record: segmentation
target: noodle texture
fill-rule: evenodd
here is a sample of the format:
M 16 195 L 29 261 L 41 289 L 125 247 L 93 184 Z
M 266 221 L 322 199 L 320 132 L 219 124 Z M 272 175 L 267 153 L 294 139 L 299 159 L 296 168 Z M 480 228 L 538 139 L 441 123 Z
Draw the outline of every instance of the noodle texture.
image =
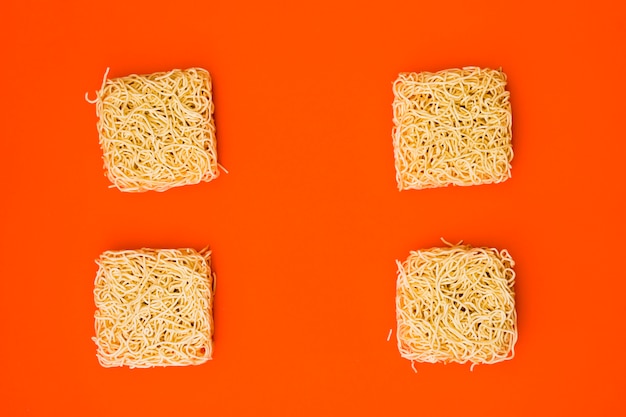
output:
M 407 260 L 402 263 L 398 262 L 398 274 L 396 299 L 397 341 L 401 356 L 412 361 L 433 363 L 442 362 L 472 363 L 472 368 L 479 364 L 491 364 L 514 358 L 514 346 L 517 340 L 517 332 L 514 285 L 515 281 L 514 262 L 507 251 L 490 248 L 476 248 L 466 245 L 451 246 L 411 252 Z
M 95 335 L 93 339 L 97 346 L 97 358 L 103 367 L 127 366 L 131 368 L 146 368 L 160 366 L 181 366 L 201 364 L 212 358 L 212 345 L 213 325 L 212 312 L 214 275 L 211 271 L 209 251 L 196 252 L 192 249 L 143 249 L 139 250 L 105 251 L 97 261 L 99 267 L 95 281 L 94 298 L 96 307 L 95 318 Z
M 464 186 L 503 182 L 511 177 L 512 145 L 512 119 L 509 93 L 506 89 L 506 76 L 502 71 L 472 67 L 437 72 L 401 73 L 393 85 L 394 98 L 393 107 L 393 139 L 397 185 L 400 190 L 444 187 L 449 185 Z
M 102 149 L 105 172 L 112 184 L 120 190 L 128 192 L 163 191 L 173 187 L 211 181 L 219 175 L 217 159 L 215 129 L 213 114 L 211 75 L 204 69 L 192 68 L 185 70 L 175 70 L 144 75 L 134 75 L 111 79 L 104 79 L 102 87 L 94 101 L 98 120 L 99 141 Z

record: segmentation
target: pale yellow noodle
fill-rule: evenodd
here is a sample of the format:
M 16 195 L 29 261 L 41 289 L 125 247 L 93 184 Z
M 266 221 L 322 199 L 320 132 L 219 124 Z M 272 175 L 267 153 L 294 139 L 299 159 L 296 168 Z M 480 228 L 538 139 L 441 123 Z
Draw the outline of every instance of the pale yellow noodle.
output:
M 133 75 L 104 80 L 95 100 L 86 100 L 96 104 L 96 112 L 99 119 L 97 125 L 106 174 L 114 186 L 123 191 L 138 192 L 151 190 L 164 191 L 172 187 L 193 184 L 214 179 L 219 175 L 217 157 L 211 78 L 206 70 L 199 68 L 191 68 L 186 70 L 175 70 L 144 75 Z
M 393 109 L 393 140 L 397 183 L 400 190 L 433 188 L 451 185 L 464 186 L 503 182 L 511 176 L 511 163 L 513 156 L 511 141 L 512 120 L 509 93 L 506 89 L 506 76 L 502 71 L 472 67 L 437 72 L 401 73 L 393 85 L 394 96 Z
M 406 262 L 398 263 L 396 306 L 398 347 L 402 357 L 417 362 L 451 362 L 479 364 L 490 364 L 514 358 L 514 345 L 517 340 L 517 322 L 514 286 L 515 282 L 514 261 L 506 250 L 499 251 L 492 248 L 474 248 L 466 244 L 411 252 Z
M 97 357 L 102 367 L 128 366 L 132 368 L 144 368 L 158 366 L 174 366 L 197 365 L 211 359 L 213 326 L 212 310 L 214 278 L 210 265 L 210 251 L 198 253 L 192 249 L 143 249 L 139 250 L 105 251 L 97 261 L 99 267 L 94 285 L 95 315 L 95 335 L 93 339 L 97 346 Z

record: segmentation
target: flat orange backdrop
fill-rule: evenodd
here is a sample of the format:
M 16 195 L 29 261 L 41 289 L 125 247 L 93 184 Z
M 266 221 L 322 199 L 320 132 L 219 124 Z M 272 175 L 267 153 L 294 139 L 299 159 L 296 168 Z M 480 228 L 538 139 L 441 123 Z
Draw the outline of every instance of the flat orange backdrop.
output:
M 0 5 L 2 49 L 1 83 L 2 199 L 0 318 L 1 416 L 342 415 L 616 415 L 626 413 L 626 346 L 624 181 L 625 139 L 624 9 L 605 1 L 579 2 L 384 1 L 374 8 L 361 1 L 194 1 L 31 2 L 11 0 Z M 103 250 L 148 247 L 201 247 L 211 245 L 217 275 L 215 360 L 197 367 L 138 370 L 101 368 L 96 359 L 93 330 L 95 260 Z M 440 245 L 440 238 L 508 249 L 516 261 L 519 331 L 515 360 L 490 366 L 420 364 L 416 375 L 387 336 L 395 324 L 396 259 L 404 259 L 410 250 Z M 514 123 L 513 178 L 503 184 L 401 192 L 396 188 L 392 142 L 392 82 L 401 71 L 430 71 L 469 65 L 502 67 L 509 79 Z M 204 67 L 213 75 L 219 162 L 230 171 L 212 182 L 157 193 L 127 194 L 111 188 L 103 173 L 94 106 L 84 100 L 99 88 L 107 66 L 112 77 L 192 66 Z

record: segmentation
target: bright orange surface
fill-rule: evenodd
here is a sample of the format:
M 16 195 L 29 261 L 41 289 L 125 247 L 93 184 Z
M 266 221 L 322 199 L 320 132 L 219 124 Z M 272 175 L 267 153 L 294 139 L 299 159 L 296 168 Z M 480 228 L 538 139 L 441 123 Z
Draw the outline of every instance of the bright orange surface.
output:
M 0 331 L 1 416 L 341 415 L 616 415 L 626 413 L 626 345 L 624 181 L 625 11 L 605 1 L 580 2 L 384 1 L 374 8 L 361 1 L 205 2 L 121 1 L 45 4 L 11 0 L 0 5 L 2 162 Z M 138 370 L 100 368 L 95 356 L 92 293 L 98 255 L 104 250 L 143 247 L 201 247 L 212 246 L 217 277 L 215 360 L 197 367 Z M 515 360 L 490 366 L 419 365 L 416 375 L 386 335 L 395 325 L 395 259 L 404 259 L 410 250 L 438 245 L 440 237 L 508 249 L 516 261 L 519 333 Z M 502 67 L 509 77 L 514 123 L 513 179 L 498 185 L 397 192 L 391 136 L 391 83 L 400 71 L 430 71 L 467 65 Z M 107 65 L 112 77 L 201 65 L 213 75 L 219 162 L 230 171 L 211 183 L 174 189 L 163 193 L 125 194 L 110 188 L 103 173 L 94 106 L 84 101 L 84 94 L 98 89 Z

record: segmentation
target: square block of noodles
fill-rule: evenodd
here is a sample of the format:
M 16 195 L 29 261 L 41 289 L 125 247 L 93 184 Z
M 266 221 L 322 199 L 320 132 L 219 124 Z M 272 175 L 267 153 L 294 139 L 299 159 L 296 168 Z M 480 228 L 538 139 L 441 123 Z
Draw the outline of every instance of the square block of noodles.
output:
M 212 314 L 214 276 L 210 264 L 210 252 L 206 251 L 199 253 L 192 249 L 143 249 L 137 250 L 105 251 L 97 261 L 99 267 L 95 281 L 94 296 L 96 308 L 95 315 L 95 335 L 93 339 L 97 346 L 97 358 L 103 367 L 127 366 L 131 368 L 146 368 L 160 366 L 181 366 L 201 364 L 212 358 L 213 319 Z
M 163 191 L 173 187 L 211 181 L 219 175 L 217 160 L 211 77 L 206 70 L 199 68 L 184 69 L 143 75 L 131 75 L 118 78 L 106 79 L 94 102 L 99 119 L 97 125 L 106 175 L 115 187 L 124 192 Z
M 505 72 L 475 67 L 466 67 L 462 69 L 451 69 L 438 72 L 400 73 L 393 85 L 394 96 L 393 107 L 393 139 L 397 185 L 400 190 L 444 187 L 449 185 L 464 186 L 503 182 L 511 177 L 511 162 L 513 158 L 512 141 L 512 118 Z
M 401 356 L 415 362 L 472 363 L 472 367 L 478 364 L 491 364 L 510 359 L 514 357 L 514 346 L 517 340 L 517 321 L 514 286 L 515 281 L 514 262 L 507 250 L 457 245 L 413 251 L 403 263 L 398 262 L 398 273 L 396 293 L 397 342 Z

